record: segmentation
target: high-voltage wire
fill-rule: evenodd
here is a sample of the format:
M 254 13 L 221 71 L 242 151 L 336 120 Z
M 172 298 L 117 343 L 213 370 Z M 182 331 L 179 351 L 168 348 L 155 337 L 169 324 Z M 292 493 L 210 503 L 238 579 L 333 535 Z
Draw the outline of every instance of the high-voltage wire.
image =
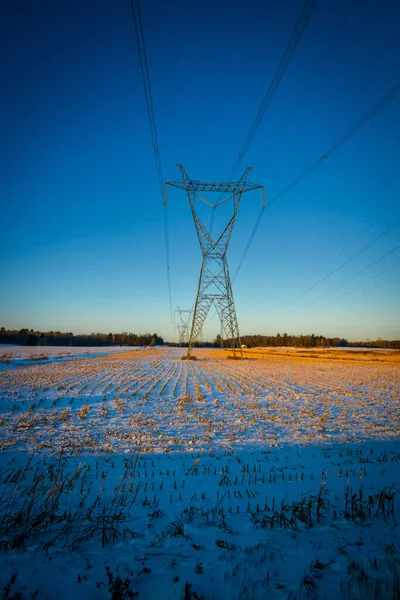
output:
M 303 307 L 290 314 L 289 316 L 293 316 L 304 311 L 310 305 L 314 304 L 331 293 L 336 291 L 354 279 L 358 277 L 371 268 L 389 256 L 396 252 L 400 249 L 400 245 L 398 245 L 393 248 L 366 266 L 356 273 L 353 274 L 344 281 L 340 283 L 336 286 L 319 295 L 318 297 L 311 300 L 307 303 L 306 307 Z M 347 292 L 344 294 L 345 296 Z
M 255 224 L 251 233 L 243 254 L 238 265 L 238 266 L 232 279 L 232 282 L 234 282 L 245 259 L 254 238 L 259 226 L 264 212 L 265 206 L 262 206 L 256 220 Z
M 329 306 L 334 302 L 352 293 L 362 287 L 382 276 L 393 269 L 400 266 L 400 261 L 392 265 L 368 279 L 340 295 L 332 299 L 326 303 L 316 308 L 318 309 L 325 308 Z M 399 248 L 397 247 L 387 254 L 392 253 Z M 374 262 L 378 262 L 382 259 L 377 259 L 379 260 Z
M 342 146 L 370 120 L 388 104 L 392 100 L 393 100 L 400 91 L 400 80 L 375 104 L 342 136 L 332 145 L 330 149 L 321 155 L 317 160 L 298 176 L 280 192 L 273 197 L 267 204 L 267 208 L 277 201 L 283 196 L 290 191 L 301 181 L 319 166 L 332 154 Z
M 329 294 L 339 289 L 371 268 L 389 256 L 396 252 L 400 249 L 400 245 L 398 245 L 393 248 L 385 253 L 381 256 L 356 273 L 353 274 L 344 281 L 339 284 L 332 289 L 326 292 L 315 299 L 315 301 L 319 300 Z
M 400 224 L 396 223 L 391 225 L 382 232 L 372 240 L 334 269 L 315 283 L 287 302 L 289 303 L 293 302 L 307 293 L 325 281 L 344 267 L 348 265 L 352 261 L 359 256 L 369 248 L 392 230 Z
M 302 10 L 283 54 L 263 100 L 243 144 L 234 166 L 228 180 L 232 181 L 259 128 L 264 117 L 266 111 L 269 107 L 297 47 L 301 39 L 310 18 L 312 12 L 315 7 L 317 0 L 306 0 L 302 8 Z M 259 213 L 242 257 L 237 268 L 232 281 L 235 280 L 248 252 L 259 226 L 262 218 L 265 206 L 263 206 Z M 209 230 L 212 231 L 215 214 L 213 210 Z
M 164 185 L 158 140 L 157 131 L 154 113 L 154 107 L 151 88 L 146 50 L 145 41 L 142 23 L 140 5 L 139 0 L 130 0 L 131 9 L 134 25 L 137 45 L 143 85 L 145 96 L 147 112 L 151 135 L 158 179 L 162 198 L 163 198 Z
M 317 1 L 318 0 L 306 0 L 302 8 L 300 15 L 292 32 L 287 45 L 261 104 L 247 135 L 230 174 L 228 180 L 232 181 L 258 130 L 264 117 L 266 111 L 270 105 L 286 70 L 300 41 Z M 260 223 L 263 213 L 263 207 L 259 214 L 242 258 L 232 281 L 234 281 L 247 253 Z M 210 233 L 212 232 L 215 215 L 215 210 L 213 210 L 209 228 Z
M 376 225 L 382 217 L 380 217 L 377 219 L 365 229 L 351 241 L 347 244 L 338 252 L 333 256 L 325 263 L 314 272 L 308 279 L 313 279 L 316 275 L 322 271 L 344 253 L 358 241 Z M 356 225 L 360 222 L 359 220 Z
M 149 72 L 144 34 L 142 22 L 140 4 L 139 0 L 130 0 L 131 9 L 134 26 L 138 52 L 146 103 L 146 107 L 155 159 L 157 175 L 163 206 L 164 230 L 166 261 L 168 290 L 170 313 L 172 322 L 174 322 L 172 303 L 170 264 L 169 232 L 168 227 L 168 212 L 167 205 L 164 198 L 164 183 L 155 117 L 153 100 Z
M 367 226 L 364 230 L 351 241 L 347 244 L 338 252 L 333 256 L 325 263 L 320 267 L 311 275 L 310 275 L 308 279 L 312 279 L 319 273 L 332 263 L 334 260 L 340 256 L 347 250 L 363 237 L 367 233 L 381 220 L 389 214 L 394 209 L 391 207 L 386 211 L 371 224 Z M 361 221 L 360 219 L 354 226 L 354 229 Z
M 389 267 L 367 280 L 353 288 L 345 292 L 339 296 L 333 299 L 333 301 L 334 301 L 338 300 L 362 287 L 367 284 L 376 279 L 380 277 L 392 269 L 400 266 L 400 262 L 396 263 L 396 264 Z
M 400 80 L 375 104 L 343 135 L 334 143 L 328 151 L 324 153 L 310 166 L 297 177 L 280 192 L 274 196 L 266 205 L 265 208 L 269 207 L 274 203 L 279 200 L 326 160 L 329 156 L 343 145 L 369 121 L 391 101 L 393 100 L 400 91 Z M 262 215 L 262 211 L 257 220 L 236 271 L 233 279 L 236 278 L 248 252 L 260 223 Z
M 234 166 L 228 179 L 230 181 L 233 179 L 257 132 L 260 126 L 266 111 L 270 105 L 286 70 L 301 39 L 310 18 L 312 12 L 315 7 L 317 0 L 306 0 L 304 4 L 300 15 L 274 75 L 271 81 L 265 96 L 243 144 Z

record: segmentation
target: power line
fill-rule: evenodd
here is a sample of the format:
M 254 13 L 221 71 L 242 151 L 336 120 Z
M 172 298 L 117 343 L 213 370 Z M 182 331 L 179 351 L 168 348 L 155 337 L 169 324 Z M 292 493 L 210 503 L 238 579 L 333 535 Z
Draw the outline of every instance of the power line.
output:
M 336 301 L 353 292 L 374 280 L 380 277 L 389 271 L 399 266 L 400 266 L 400 262 L 399 262 L 394 265 L 391 266 L 367 280 L 355 287 L 350 290 L 349 290 L 337 297 L 332 300 Z
M 395 268 L 400 266 L 400 261 L 399 263 L 394 264 L 368 279 L 351 289 L 323 304 L 317 307 L 317 310 L 325 308 L 329 306 L 334 302 L 352 293 L 367 284 L 382 276 L 391 270 Z M 330 293 L 341 287 L 347 283 L 352 279 L 358 276 L 391 254 L 392 254 L 400 248 L 400 246 L 397 246 L 391 250 L 372 263 L 344 282 L 335 288 L 326 293 Z M 300 310 L 290 314 L 289 316 L 294 316 L 298 314 L 298 313 L 302 313 L 304 309 L 300 309 Z M 315 301 L 321 299 L 322 295 L 315 300 Z M 310 304 L 315 302 L 313 300 Z
M 354 239 L 349 243 L 345 245 L 342 249 L 333 256 L 325 263 L 314 272 L 308 279 L 312 279 L 319 273 L 332 263 L 337 258 L 345 252 L 358 241 L 380 221 L 382 217 L 378 217 L 376 220 L 365 229 Z M 360 222 L 359 220 L 354 227 L 355 228 Z
M 391 270 L 400 266 L 400 262 L 394 264 L 368 279 L 363 282 L 340 295 L 330 300 L 329 302 L 318 307 L 320 309 L 325 308 L 340 299 L 350 294 L 371 282 L 379 278 Z
M 228 180 L 231 181 L 236 173 L 254 138 L 260 126 L 266 111 L 269 107 L 297 47 L 301 39 L 317 1 L 318 0 L 306 0 L 304 4 L 288 43 L 283 54 L 263 100 L 254 120 L 246 137 Z
M 316 298 L 313 302 L 317 301 L 336 290 L 342 287 L 374 266 L 395 252 L 400 249 L 400 245 L 396 246 L 365 267 L 356 273 L 347 278 L 344 282 L 342 282 L 330 290 Z
M 308 279 L 312 279 L 329 265 L 337 258 L 345 252 L 358 241 L 367 233 L 381 220 L 389 214 L 394 209 L 391 207 L 386 211 L 371 224 L 369 225 L 358 235 L 349 243 L 347 244 L 338 252 L 312 274 Z M 352 227 L 354 228 L 362 221 L 360 220 Z
M 377 264 L 395 252 L 400 249 L 400 245 L 398 245 L 393 248 L 356 273 L 347 278 L 346 280 L 315 298 L 307 302 L 307 306 L 314 304 L 323 298 L 335 291 L 339 289 Z M 306 307 L 303 307 L 298 310 L 290 314 L 290 316 L 293 316 L 304 311 Z
M 392 230 L 400 224 L 396 223 L 391 225 L 381 233 L 369 242 L 349 258 L 347 259 L 337 267 L 331 271 L 326 275 L 315 283 L 287 302 L 290 303 L 296 300 L 304 295 L 325 281 L 340 270 L 347 265 L 352 261 L 359 256 L 369 248 Z
M 392 100 L 393 100 L 400 91 L 400 80 L 375 104 L 349 129 L 331 146 L 329 150 L 324 153 L 310 166 L 298 176 L 280 192 L 273 197 L 267 205 L 267 208 L 277 201 L 290 191 L 301 181 L 319 166 L 332 154 L 344 144 Z
M 248 150 L 260 126 L 266 111 L 269 107 L 297 47 L 301 39 L 317 0 L 306 0 L 288 42 L 269 87 L 247 135 L 241 149 L 230 175 L 229 180 L 232 180 L 240 166 L 242 161 Z M 232 281 L 234 282 L 246 257 L 259 226 L 262 218 L 265 206 L 263 206 L 259 213 L 247 244 Z M 214 221 L 214 212 L 213 212 L 210 225 L 210 231 L 211 233 Z
M 130 0 L 131 9 L 134 25 L 142 78 L 146 102 L 146 106 L 152 141 L 158 179 L 162 198 L 163 198 L 164 183 L 160 156 L 157 131 L 154 113 L 154 107 L 152 95 L 146 50 L 144 34 L 139 0 Z M 135 8 L 136 1 L 136 10 Z
M 246 257 L 259 226 L 264 212 L 265 206 L 262 206 L 258 215 L 254 226 L 249 239 L 239 263 L 232 280 L 232 282 L 234 282 Z
M 147 115 L 149 123 L 159 187 L 163 205 L 164 232 L 168 290 L 170 313 L 172 322 L 174 323 L 172 304 L 171 279 L 169 238 L 168 221 L 168 211 L 167 204 L 164 197 L 164 182 L 158 139 L 156 124 L 154 113 L 154 107 L 149 72 L 144 34 L 139 0 L 130 0 L 131 11 L 133 20 L 143 85 L 145 95 Z
M 370 120 L 379 112 L 391 101 L 393 100 L 400 91 L 400 80 L 376 103 L 343 135 L 334 143 L 328 151 L 324 153 L 310 166 L 298 176 L 280 192 L 274 196 L 266 205 L 265 208 L 269 208 L 273 204 L 279 200 L 319 166 L 334 152 L 342 146 Z M 250 247 L 261 220 L 260 214 L 250 237 L 249 243 L 247 244 L 235 274 L 234 279 L 236 278 Z

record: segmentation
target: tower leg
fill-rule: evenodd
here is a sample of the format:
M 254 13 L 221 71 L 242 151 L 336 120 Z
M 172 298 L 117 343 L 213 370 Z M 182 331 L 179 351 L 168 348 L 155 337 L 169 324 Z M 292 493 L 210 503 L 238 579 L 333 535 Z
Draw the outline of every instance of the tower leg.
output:
M 224 266 L 224 281 L 225 293 L 215 299 L 215 304 L 226 338 L 230 339 L 232 351 L 234 356 L 238 355 L 242 357 L 243 353 L 241 346 L 241 342 L 235 306 L 233 296 L 229 272 L 227 261 L 225 256 L 223 260 Z
M 231 285 L 229 271 L 227 261 L 225 256 L 209 257 L 205 256 L 203 260 L 200 276 L 196 301 L 188 347 L 188 358 L 191 354 L 192 349 L 200 334 L 212 304 L 214 302 L 221 324 L 224 333 L 226 338 L 230 339 L 232 351 L 234 356 L 238 355 L 243 356 L 237 318 Z
M 201 269 L 198 288 L 191 329 L 189 340 L 187 356 L 190 357 L 193 346 L 199 337 L 202 331 L 202 328 L 209 312 L 212 302 L 212 298 L 203 292 L 207 286 L 207 276 L 205 272 L 205 261 L 203 258 L 203 263 Z

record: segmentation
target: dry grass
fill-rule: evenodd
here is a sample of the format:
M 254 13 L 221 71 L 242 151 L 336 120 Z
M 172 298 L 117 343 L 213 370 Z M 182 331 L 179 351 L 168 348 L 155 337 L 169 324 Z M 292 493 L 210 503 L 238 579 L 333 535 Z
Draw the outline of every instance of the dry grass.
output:
M 327 360 L 361 362 L 373 362 L 397 364 L 400 365 L 400 352 L 396 351 L 372 350 L 358 351 L 330 349 L 294 349 L 290 348 L 286 349 L 279 348 L 275 349 L 261 348 L 255 349 L 244 349 L 244 356 L 250 358 L 283 358 L 298 359 L 302 360 L 306 359 L 313 360 L 317 359 L 326 361 Z
M 253 348 L 249 349 L 243 349 L 243 358 L 254 359 L 294 360 L 315 360 L 317 359 L 325 361 L 333 360 L 341 362 L 345 362 L 349 361 L 356 362 L 382 363 L 400 365 L 400 352 L 383 350 L 367 349 L 360 351 L 329 349 L 319 348 L 318 349 L 288 348 Z M 225 349 L 203 348 L 195 350 L 196 356 L 200 359 L 210 358 L 217 359 L 227 359 L 231 353 L 230 347 Z
M 181 361 L 186 349 L 157 348 L 114 355 L 108 358 L 99 357 L 56 363 L 38 364 L 16 369 L 4 369 L 0 375 L 0 422 L 2 434 L 0 450 L 24 448 L 34 452 L 38 449 L 50 448 L 54 453 L 64 447 L 71 454 L 84 452 L 103 453 L 128 450 L 134 446 L 149 452 L 167 452 L 188 447 L 199 451 L 224 445 L 275 444 L 289 440 L 307 444 L 313 441 L 353 441 L 367 438 L 394 439 L 400 432 L 398 353 L 382 352 L 362 353 L 333 350 L 253 349 L 244 351 L 250 360 L 228 360 L 230 349 L 196 349 L 197 361 Z

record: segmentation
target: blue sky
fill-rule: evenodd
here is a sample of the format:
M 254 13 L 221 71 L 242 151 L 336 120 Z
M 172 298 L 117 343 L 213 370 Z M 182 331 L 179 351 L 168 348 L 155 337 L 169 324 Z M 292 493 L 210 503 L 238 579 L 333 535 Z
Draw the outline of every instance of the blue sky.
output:
M 156 175 L 129 1 L 34 2 L 3 1 L 0 22 L 0 61 L 2 77 L 0 154 L 1 242 L 0 326 L 79 331 L 156 331 L 168 339 L 176 337 L 170 317 L 166 271 L 162 205 Z M 395 251 L 357 277 L 357 273 L 400 244 L 399 169 L 400 94 L 318 169 L 265 211 L 260 228 L 233 286 L 241 333 L 318 333 L 343 336 L 349 339 L 400 338 L 400 251 Z M 223 180 L 228 177 L 300 13 L 301 0 L 192 3 L 149 0 L 141 4 L 164 180 L 179 179 L 177 164 L 182 162 L 193 179 Z M 300 44 L 242 165 L 253 165 L 251 181 L 265 185 L 267 201 L 305 170 L 398 81 L 400 58 L 400 7 L 397 1 L 319 1 Z M 168 200 L 173 307 L 190 308 L 195 300 L 201 257 L 186 195 L 172 190 Z M 236 270 L 259 210 L 260 198 L 256 193 L 244 195 L 228 255 L 232 277 Z M 302 293 L 392 226 L 391 230 L 352 261 L 306 293 Z M 203 337 L 214 337 L 220 329 L 216 317 L 208 322 Z M 360 285 L 387 269 L 387 273 L 364 285 Z M 341 252 L 369 227 L 369 231 Z M 337 298 L 359 285 L 356 291 Z

